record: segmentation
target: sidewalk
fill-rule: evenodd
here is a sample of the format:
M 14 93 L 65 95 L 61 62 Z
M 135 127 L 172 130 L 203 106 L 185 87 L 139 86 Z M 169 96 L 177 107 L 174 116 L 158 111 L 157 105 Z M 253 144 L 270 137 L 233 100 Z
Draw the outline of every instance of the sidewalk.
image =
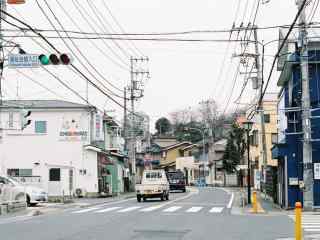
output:
M 81 208 L 90 207 L 98 205 L 112 202 L 117 201 L 133 198 L 136 196 L 135 192 L 131 192 L 129 193 L 124 193 L 118 196 L 113 197 L 97 198 L 76 198 L 72 199 L 72 202 L 66 203 L 43 203 L 33 207 L 29 207 L 25 210 L 17 212 L 10 214 L 1 215 L 0 220 L 6 218 L 16 217 L 23 216 L 33 216 L 45 214 L 54 212 L 64 210 L 71 208 Z
M 264 194 L 258 191 L 257 192 L 257 213 L 254 213 L 252 204 L 246 204 L 247 202 L 247 194 L 246 189 L 239 189 L 236 193 L 234 206 L 232 212 L 235 214 L 269 214 L 267 215 L 273 214 L 271 215 L 278 214 L 288 214 L 288 211 L 282 209 L 268 199 L 265 199 Z

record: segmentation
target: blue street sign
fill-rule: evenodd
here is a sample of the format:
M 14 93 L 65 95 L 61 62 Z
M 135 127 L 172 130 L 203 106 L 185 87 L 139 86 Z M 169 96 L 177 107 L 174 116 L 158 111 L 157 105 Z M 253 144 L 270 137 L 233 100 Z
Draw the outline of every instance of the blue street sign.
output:
M 40 62 L 37 54 L 9 54 L 8 59 L 8 66 L 11 68 L 33 68 L 38 67 L 40 66 Z

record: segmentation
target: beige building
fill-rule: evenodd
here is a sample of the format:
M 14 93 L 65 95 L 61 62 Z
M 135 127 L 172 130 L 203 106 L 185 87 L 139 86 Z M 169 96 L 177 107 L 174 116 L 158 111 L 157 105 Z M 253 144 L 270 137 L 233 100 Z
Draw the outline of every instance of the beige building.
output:
M 277 160 L 272 158 L 271 149 L 273 144 L 277 143 L 278 139 L 277 128 L 277 93 L 267 93 L 264 98 L 262 103 L 264 112 L 266 142 L 267 162 L 267 166 L 277 166 Z M 260 188 L 260 177 L 263 170 L 263 151 L 261 129 L 261 123 L 260 114 L 256 114 L 253 120 L 254 124 L 251 133 L 251 140 L 250 153 L 251 163 L 253 167 L 252 176 L 256 188 Z

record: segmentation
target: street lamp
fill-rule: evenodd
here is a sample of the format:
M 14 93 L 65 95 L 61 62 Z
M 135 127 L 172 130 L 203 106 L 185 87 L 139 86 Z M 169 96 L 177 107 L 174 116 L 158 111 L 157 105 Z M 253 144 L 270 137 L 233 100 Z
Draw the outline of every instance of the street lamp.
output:
M 248 204 L 251 204 L 251 175 L 250 158 L 250 147 L 249 134 L 252 128 L 253 124 L 253 122 L 249 121 L 245 121 L 247 122 L 243 122 L 243 127 L 245 130 L 247 134 L 247 147 L 248 165 L 247 184 L 248 202 Z

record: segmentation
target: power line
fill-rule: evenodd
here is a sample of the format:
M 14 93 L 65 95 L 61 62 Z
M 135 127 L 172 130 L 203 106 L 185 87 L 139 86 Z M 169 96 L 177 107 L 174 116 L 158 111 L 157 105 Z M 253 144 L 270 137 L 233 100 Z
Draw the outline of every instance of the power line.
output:
M 94 32 L 96 32 L 96 28 L 91 24 L 90 20 L 92 21 L 94 25 L 98 27 L 99 26 L 91 16 L 87 10 L 85 9 L 87 8 L 83 8 L 78 1 L 72 0 L 72 2 L 74 6 L 80 15 L 85 21 L 88 25 L 93 31 Z M 112 54 L 118 58 L 124 65 L 129 67 L 129 63 L 125 60 L 123 60 L 121 56 L 103 39 L 102 40 L 103 44 L 109 49 Z
M 115 31 L 111 24 L 109 24 L 109 23 L 104 13 L 103 15 L 100 10 L 96 6 L 93 1 L 86 0 L 89 6 L 101 24 L 101 25 L 106 32 L 108 33 L 111 32 L 107 29 L 106 25 L 112 32 L 116 32 Z M 128 43 L 128 41 L 124 42 L 124 43 L 132 52 L 131 54 L 127 52 L 126 52 L 124 48 L 120 46 L 116 40 L 115 42 L 114 42 L 117 47 L 126 57 L 130 57 L 130 55 L 135 55 L 135 53 L 134 51 Z
M 103 0 L 101 1 L 103 5 L 106 9 L 118 27 L 122 33 L 125 33 L 126 32 L 117 19 L 113 14 L 111 10 L 108 6 L 106 2 L 106 1 Z M 129 41 L 135 50 L 137 51 L 138 55 L 144 56 L 144 55 L 137 47 L 134 43 L 134 42 Z
M 36 32 L 30 25 L 22 21 L 16 17 L 6 12 L 7 11 L 0 10 L 2 13 L 11 18 L 15 20 L 21 24 L 27 27 L 31 30 L 36 34 L 42 38 L 49 46 L 59 54 L 61 53 L 49 40 L 40 33 Z M 122 108 L 124 108 L 122 104 L 117 101 L 93 82 L 80 70 L 72 63 L 69 65 L 72 67 L 82 76 L 93 86 L 101 93 L 108 98 L 113 102 Z
M 30 76 L 26 74 L 18 69 L 16 69 L 16 71 L 26 78 L 28 79 L 42 88 L 46 90 L 56 96 L 63 99 L 67 99 L 64 97 L 63 97 L 57 93 L 55 92 L 51 89 L 47 87 L 41 83 Z
M 35 28 L 36 31 L 41 33 L 46 32 L 51 33 L 49 32 L 54 32 L 67 33 L 80 35 L 107 36 L 162 36 L 179 35 L 202 34 L 225 33 L 231 33 L 237 31 L 242 29 L 240 28 L 223 29 L 211 30 L 191 30 L 172 32 L 166 32 L 134 33 L 107 33 L 94 31 L 92 32 L 85 31 L 67 30 L 58 29 L 56 30 L 39 28 Z M 259 30 L 265 30 L 283 28 L 288 28 L 292 25 L 286 24 L 282 24 L 284 25 L 278 25 L 261 27 L 257 27 L 256 29 Z M 307 26 L 307 28 L 320 28 L 319 23 L 320 25 L 320 22 L 310 22 Z M 17 30 L 9 29 L 3 29 L 3 32 L 14 32 Z M 24 31 L 29 32 L 30 30 L 26 28 L 21 28 L 23 32 Z M 252 26 L 247 28 L 247 30 L 251 30 L 255 29 L 255 27 Z M 295 25 L 294 28 L 299 28 L 299 25 Z
M 90 75 L 106 89 L 111 94 L 117 97 L 122 98 L 124 97 L 118 95 L 114 93 L 109 89 L 97 78 L 94 75 L 78 57 L 76 57 L 76 55 L 72 49 L 67 42 L 63 39 L 62 39 L 64 43 L 67 47 L 78 60 L 83 67 L 88 71 Z M 79 47 L 75 44 L 75 42 L 71 40 L 72 45 L 75 47 L 78 52 L 96 73 L 103 79 L 111 85 L 113 86 L 108 80 L 104 79 L 104 78 L 100 72 L 94 67 L 88 59 L 82 52 Z M 36 2 L 41 11 L 44 15 L 53 28 L 55 29 L 55 27 L 53 23 L 45 12 L 44 10 L 39 3 L 38 0 L 36 0 Z M 63 26 L 57 17 L 56 17 L 49 4 L 45 1 L 45 3 L 53 16 L 60 26 L 61 27 L 63 28 Z M 113 87 L 116 89 L 122 92 L 123 91 L 116 87 Z
M 89 39 L 90 43 L 105 57 L 110 61 L 116 65 L 117 66 L 124 70 L 129 71 L 129 69 L 116 61 L 111 57 L 107 54 L 106 54 L 104 50 L 97 45 L 94 40 Z M 84 33 L 79 25 L 67 12 L 58 0 L 56 0 L 56 1 L 58 5 L 67 17 L 75 26 L 79 31 L 78 33 L 83 33 L 84 35 L 87 33 Z M 57 30 L 57 31 L 65 33 L 71 33 L 70 31 L 64 30 L 61 31 Z
M 302 2 L 301 6 L 298 12 L 295 17 L 293 22 L 281 44 L 274 58 L 271 69 L 270 70 L 268 78 L 264 89 L 259 100 L 258 105 L 260 106 L 262 102 L 263 98 L 265 94 L 271 79 L 272 74 L 275 66 L 276 61 L 279 57 L 279 55 L 281 51 L 289 37 L 289 36 L 293 29 L 300 15 L 306 4 L 307 0 L 304 0 L 304 2 Z
M 117 40 L 128 41 L 126 40 L 135 41 L 144 41 L 165 42 L 205 42 L 209 43 L 211 42 L 215 43 L 236 42 L 243 42 L 243 40 L 231 39 L 193 39 L 173 38 L 135 38 L 115 37 L 73 37 L 75 36 L 66 37 L 60 36 L 62 37 L 54 36 L 50 36 L 42 35 L 44 36 L 48 39 L 65 39 L 86 40 L 91 40 L 89 39 L 96 40 L 103 40 L 101 39 L 110 40 Z M 13 35 L 6 35 L 3 37 L 10 37 L 25 38 L 25 36 Z M 245 41 L 248 43 L 254 43 L 254 41 L 250 40 L 252 41 Z M 36 35 L 32 37 L 36 37 L 40 38 L 40 37 Z
M 224 115 L 229 106 L 231 98 L 233 94 L 234 89 L 237 78 L 239 73 L 240 67 L 241 62 L 239 60 L 239 62 L 232 86 L 230 95 L 227 101 L 227 103 L 224 109 Z M 254 27 L 260 5 L 260 0 L 258 0 L 258 2 L 255 13 L 252 25 Z M 252 34 L 252 30 L 250 30 L 250 32 L 249 36 L 247 40 L 245 40 L 247 43 L 243 51 L 244 54 L 247 48 Z M 253 27 L 252 29 L 254 29 Z

